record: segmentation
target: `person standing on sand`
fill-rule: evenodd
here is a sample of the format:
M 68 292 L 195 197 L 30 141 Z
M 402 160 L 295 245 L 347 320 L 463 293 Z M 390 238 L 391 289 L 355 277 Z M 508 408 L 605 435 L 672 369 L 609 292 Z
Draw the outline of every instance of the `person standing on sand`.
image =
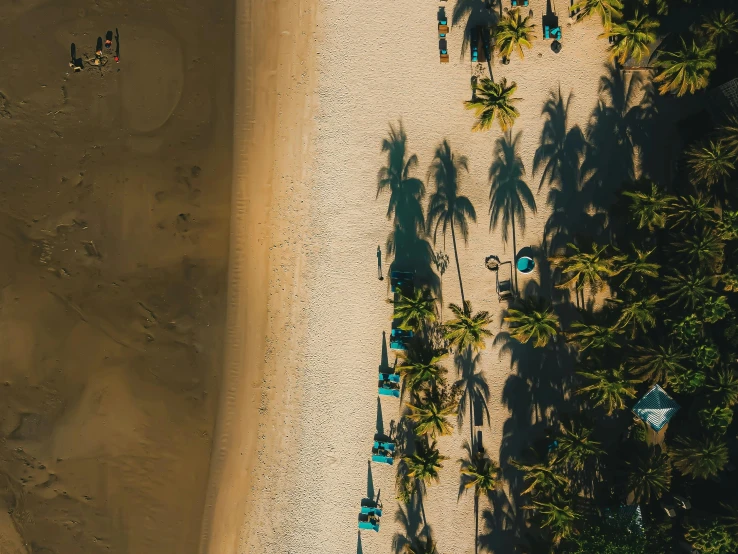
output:
M 116 27 L 115 33 L 115 37 L 116 45 L 115 54 L 114 58 L 116 63 L 119 63 L 120 46 L 119 41 L 119 35 L 118 30 Z

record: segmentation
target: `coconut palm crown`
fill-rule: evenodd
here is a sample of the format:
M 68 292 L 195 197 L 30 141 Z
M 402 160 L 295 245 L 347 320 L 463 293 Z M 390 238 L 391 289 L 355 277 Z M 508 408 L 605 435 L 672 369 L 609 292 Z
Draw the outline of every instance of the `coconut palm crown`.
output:
M 544 347 L 560 333 L 560 328 L 558 317 L 554 312 L 550 302 L 538 297 L 532 297 L 524 300 L 519 307 L 509 309 L 504 319 L 510 326 L 510 336 L 524 344 L 532 340 L 535 348 Z
M 682 96 L 687 93 L 693 94 L 697 91 L 706 88 L 709 82 L 709 76 L 716 67 L 716 61 L 714 49 L 709 43 L 703 45 L 699 44 L 693 39 L 688 45 L 682 37 L 680 48 L 673 52 L 663 52 L 655 65 L 662 70 L 653 81 L 660 83 L 659 90 L 660 95 L 674 92 L 678 96 Z
M 537 37 L 532 33 L 535 25 L 529 21 L 532 19 L 532 13 L 522 17 L 519 9 L 512 9 L 505 14 L 497 24 L 494 31 L 495 40 L 499 53 L 503 59 L 508 59 L 513 51 L 517 51 L 521 59 L 524 57 L 524 47 L 530 49 L 532 46 L 532 40 Z
M 641 14 L 636 10 L 633 18 L 617 23 L 609 30 L 605 32 L 603 36 L 619 38 L 610 48 L 610 60 L 616 60 L 622 65 L 631 57 L 639 63 L 650 55 L 650 46 L 656 39 L 656 32 L 659 26 L 659 21 L 650 18 L 647 14 Z
M 488 312 L 484 311 L 473 313 L 472 306 L 470 301 L 465 301 L 463 308 L 455 304 L 448 305 L 455 317 L 445 323 L 445 338 L 459 351 L 463 351 L 468 347 L 476 350 L 485 349 L 485 339 L 494 334 L 486 328 L 492 323 L 492 318 Z
M 480 131 L 489 130 L 496 120 L 500 128 L 504 131 L 512 127 L 520 112 L 513 106 L 519 99 L 514 97 L 517 86 L 514 81 L 509 85 L 504 77 L 498 84 L 488 78 L 483 78 L 475 84 L 475 93 L 473 99 L 465 102 L 465 108 L 475 111 L 477 121 L 473 127 L 473 131 Z

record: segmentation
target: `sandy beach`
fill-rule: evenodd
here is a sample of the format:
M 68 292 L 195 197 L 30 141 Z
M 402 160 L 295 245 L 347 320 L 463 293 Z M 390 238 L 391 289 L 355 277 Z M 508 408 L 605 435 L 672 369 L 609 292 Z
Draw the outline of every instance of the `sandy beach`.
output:
M 247 437 L 226 439 L 223 455 L 237 472 L 252 463 L 250 473 L 225 482 L 251 481 L 245 505 L 233 489 L 221 494 L 232 497 L 225 506 L 245 506 L 238 552 L 311 552 L 318 544 L 323 552 L 391 552 L 396 534 L 405 532 L 395 517 L 394 467 L 369 464 L 372 437 L 380 425 L 386 432 L 399 418 L 399 401 L 376 397 L 376 371 L 381 361 L 383 333 L 390 331 L 389 280 L 377 280 L 377 245 L 383 250 L 391 225 L 385 216 L 387 196 L 376 197 L 377 173 L 387 160 L 379 149 L 391 126 L 402 124 L 408 136 L 408 154 L 418 154 L 417 176 L 425 181 L 435 148 L 446 138 L 457 153 L 468 157 L 470 171 L 461 184 L 476 208 L 479 222 L 471 228 L 468 246 L 460 245 L 459 257 L 466 295 L 477 309 L 488 310 L 497 317 L 497 333 L 505 304 L 498 304 L 492 276 L 484 266 L 485 256 L 494 253 L 505 259 L 512 258 L 511 245 L 502 243 L 500 229 L 489 232 L 488 171 L 499 130 L 472 134 L 473 114 L 462 107 L 470 96 L 471 74 L 487 74 L 486 65 L 472 65 L 462 47 L 466 17 L 452 18 L 457 2 L 440 2 L 453 25 L 449 37 L 450 64 L 439 65 L 436 2 L 420 7 L 409 0 L 376 4 L 327 0 L 319 3 L 317 13 L 302 2 L 282 2 L 279 53 L 300 51 L 288 22 L 301 10 L 308 10 L 316 25 L 301 27 L 306 37 L 305 67 L 316 64 L 315 85 L 302 83 L 303 56 L 289 56 L 292 65 L 265 82 L 265 86 L 277 91 L 277 132 L 292 155 L 285 160 L 277 149 L 270 193 L 272 230 L 267 245 L 249 243 L 253 249 L 269 247 L 266 350 L 259 389 L 234 393 L 234 399 L 250 397 L 250 405 L 232 409 L 245 424 L 259 405 L 254 460 L 246 461 Z M 605 72 L 607 42 L 596 38 L 602 31 L 598 20 L 570 26 L 562 4 L 559 8 L 563 34 L 561 54 L 552 53 L 549 41 L 538 40 L 522 61 L 515 57 L 508 66 L 492 65 L 495 79 L 505 77 L 518 83 L 520 151 L 539 208 L 517 232 L 517 247 L 540 244 L 550 211 L 546 202 L 548 186 L 538 191 L 539 175 L 531 176 L 533 159 L 543 124 L 541 110 L 551 93 L 560 89 L 565 99 L 572 92 L 568 123 L 585 129 L 597 103 L 601 77 Z M 463 427 L 439 442 L 441 453 L 447 456 L 439 485 L 431 485 L 425 503 L 426 514 L 441 552 L 474 553 L 473 495 L 459 497 L 458 463 L 469 429 Z M 504 434 L 509 445 L 516 430 L 511 415 L 508 379 L 517 369 L 491 340 L 478 363 L 491 387 L 490 424 L 483 427 L 484 445 L 497 460 Z M 361 498 L 380 491 L 385 509 L 381 531 L 357 533 L 356 520 Z M 442 281 L 444 302 L 461 302 L 453 259 Z M 504 533 L 489 533 L 480 523 L 480 534 L 488 532 L 487 551 L 512 552 Z M 310 105 L 313 125 L 302 125 L 302 144 L 291 131 L 300 127 L 299 115 Z M 531 0 L 539 36 L 544 0 Z M 523 407 L 523 419 L 533 419 L 533 406 Z M 522 291 L 536 271 L 519 282 Z M 221 535 L 218 545 L 235 540 Z M 393 260 L 383 259 L 385 273 Z M 298 87 L 286 89 L 282 82 L 291 82 Z M 298 207 L 295 195 L 304 194 Z

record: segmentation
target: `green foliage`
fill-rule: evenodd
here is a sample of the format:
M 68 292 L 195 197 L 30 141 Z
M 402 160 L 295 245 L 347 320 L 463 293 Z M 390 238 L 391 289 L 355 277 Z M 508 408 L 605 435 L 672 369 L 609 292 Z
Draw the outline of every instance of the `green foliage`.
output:
M 649 17 L 647 13 L 641 14 L 636 10 L 633 18 L 615 24 L 604 36 L 618 38 L 610 47 L 610 60 L 616 60 L 622 65 L 631 57 L 639 63 L 650 55 L 650 46 L 656 39 L 656 32 L 659 26 L 659 22 Z
M 687 151 L 687 163 L 690 169 L 690 179 L 696 186 L 703 186 L 708 189 L 714 185 L 725 181 L 735 169 L 735 156 L 722 141 L 709 140 L 692 148 Z
M 625 301 L 620 299 L 608 299 L 609 302 L 614 303 L 621 306 L 621 312 L 614 326 L 615 330 L 628 331 L 629 338 L 635 338 L 639 330 L 643 333 L 647 332 L 651 328 L 656 324 L 656 316 L 657 304 L 662 300 L 655 295 L 650 295 Z
M 592 383 L 577 390 L 576 394 L 587 394 L 594 403 L 592 407 L 603 406 L 606 411 L 607 415 L 611 415 L 617 409 L 625 409 L 627 400 L 635 398 L 635 385 L 638 381 L 626 379 L 624 366 L 613 369 L 596 369 L 589 371 L 578 371 L 578 375 L 592 382 Z
M 574 422 L 562 423 L 561 429 L 562 433 L 558 438 L 558 447 L 555 453 L 556 458 L 555 463 L 564 463 L 576 471 L 582 471 L 587 465 L 597 461 L 599 457 L 605 454 L 600 442 L 592 439 L 593 429 L 582 424 Z
M 555 545 L 559 544 L 562 540 L 566 539 L 575 533 L 575 524 L 581 517 L 574 509 L 573 507 L 560 498 L 553 498 L 547 501 L 542 501 L 534 500 L 532 505 L 522 507 L 526 510 L 534 510 L 541 518 L 541 527 L 549 529 L 552 534 L 552 538 Z
M 513 106 L 519 99 L 514 97 L 517 86 L 514 81 L 508 86 L 506 79 L 502 78 L 498 84 L 490 79 L 482 78 L 477 82 L 473 99 L 465 102 L 465 108 L 475 111 L 477 122 L 473 127 L 473 131 L 480 131 L 489 130 L 496 120 L 503 132 L 512 127 L 520 112 Z
M 722 268 L 724 244 L 715 234 L 704 229 L 700 229 L 689 233 L 681 233 L 673 245 L 675 252 L 679 255 L 675 256 L 676 263 L 688 263 L 690 266 L 713 272 L 717 272 Z
M 663 52 L 655 65 L 662 70 L 653 81 L 660 83 L 659 90 L 660 95 L 674 92 L 678 96 L 682 96 L 687 93 L 693 94 L 697 91 L 706 88 L 709 82 L 709 76 L 716 67 L 716 61 L 714 49 L 711 44 L 701 45 L 693 39 L 688 45 L 682 37 L 681 42 L 681 48 L 674 52 Z
M 666 224 L 667 212 L 671 204 L 676 200 L 675 197 L 666 195 L 659 191 L 657 185 L 651 181 L 651 193 L 627 191 L 622 193 L 631 199 L 630 211 L 633 219 L 637 224 L 638 229 L 647 228 L 650 232 L 657 228 L 663 228 Z
M 707 554 L 734 554 L 738 548 L 738 538 L 732 529 L 714 519 L 695 526 L 689 526 L 685 537 L 688 542 L 702 553 Z
M 705 369 L 709 369 L 714 367 L 720 359 L 720 353 L 718 348 L 714 343 L 708 342 L 700 344 L 691 352 L 693 360 L 698 367 Z
M 570 327 L 570 331 L 566 335 L 568 341 L 576 346 L 582 354 L 588 349 L 595 350 L 601 350 L 605 348 L 620 348 L 617 338 L 619 332 L 611 327 L 592 324 L 587 324 L 580 322 L 573 322 Z
M 636 455 L 632 461 L 627 462 L 628 470 L 628 491 L 633 494 L 634 503 L 647 503 L 660 498 L 668 491 L 671 483 L 671 468 L 668 456 L 657 447 L 654 451 L 644 454 Z
M 718 475 L 728 461 L 728 449 L 725 443 L 708 435 L 702 435 L 698 437 L 690 437 L 676 438 L 674 446 L 670 449 L 669 453 L 673 466 L 683 474 L 691 477 L 705 479 Z
M 571 538 L 570 543 L 562 551 L 567 554 L 664 554 L 668 552 L 670 539 L 668 530 L 649 526 L 645 531 L 640 529 L 635 523 L 619 523 L 612 517 L 608 520 L 602 520 L 586 526 L 576 535 Z
M 519 9 L 512 9 L 507 12 L 498 22 L 494 30 L 494 36 L 496 45 L 500 55 L 508 60 L 513 51 L 517 51 L 522 60 L 524 56 L 523 47 L 530 49 L 532 46 L 532 40 L 536 38 L 533 32 L 536 25 L 531 22 L 532 16 L 532 12 L 524 17 L 521 14 Z
M 445 351 L 433 349 L 428 345 L 424 345 L 413 346 L 407 350 L 399 354 L 400 365 L 397 368 L 405 383 L 405 387 L 412 391 L 419 391 L 425 384 L 432 385 L 438 384 L 444 382 L 444 377 L 447 371 L 440 363 L 446 354 Z
M 672 342 L 666 346 L 659 344 L 648 347 L 636 346 L 635 350 L 636 354 L 628 360 L 630 372 L 642 380 L 664 385 L 670 382 L 670 377 L 685 370 L 684 363 L 689 357 L 676 348 Z
M 503 320 L 510 325 L 510 336 L 524 344 L 532 340 L 535 348 L 547 346 L 550 341 L 554 340 L 560 331 L 558 317 L 554 313 L 550 302 L 540 297 L 532 297 L 524 300 L 519 308 L 510 308 Z
M 706 301 L 713 291 L 709 277 L 692 271 L 678 272 L 674 271 L 672 274 L 665 276 L 663 289 L 666 293 L 666 299 L 675 301 L 685 307 L 693 309 Z
M 674 200 L 670 206 L 669 219 L 672 227 L 699 225 L 709 225 L 715 220 L 716 216 L 714 208 L 707 201 L 704 197 L 698 194 L 697 196 L 682 196 Z M 720 237 L 725 240 L 729 240 L 724 237 Z
M 701 28 L 707 39 L 715 49 L 719 49 L 732 43 L 738 33 L 738 19 L 733 11 L 720 10 L 719 12 L 714 12 L 704 17 L 704 21 L 701 26 Z
M 623 2 L 620 0 L 579 0 L 571 8 L 573 11 L 580 10 L 579 17 L 580 19 L 597 15 L 599 16 L 605 29 L 609 29 L 612 24 L 612 20 L 622 17 Z
M 727 317 L 732 312 L 726 296 L 721 296 L 719 297 L 709 297 L 699 308 L 701 318 L 708 323 L 715 323 Z
M 704 428 L 711 432 L 721 435 L 725 434 L 728 427 L 732 421 L 733 415 L 733 410 L 729 407 L 713 406 L 703 408 L 698 411 L 698 417 L 700 422 Z
M 568 289 L 573 283 L 578 290 L 582 290 L 587 283 L 593 291 L 598 291 L 605 279 L 615 275 L 619 272 L 615 267 L 617 261 L 607 254 L 608 246 L 599 246 L 593 242 L 590 252 L 583 251 L 573 243 L 568 243 L 567 247 L 572 252 L 568 255 L 555 256 L 548 258 L 552 266 L 560 269 L 565 281 L 558 284 L 555 288 Z
M 707 376 L 705 372 L 688 366 L 684 366 L 677 370 L 670 376 L 668 384 L 676 393 L 685 394 L 692 394 L 703 388 L 707 380 Z
M 469 347 L 475 350 L 485 349 L 485 339 L 492 336 L 492 332 L 486 328 L 492 323 L 492 319 L 488 312 L 484 311 L 473 313 L 472 306 L 470 301 L 466 301 L 463 308 L 455 304 L 448 305 L 455 317 L 445 324 L 445 337 L 451 345 L 455 346 L 458 351 L 462 351 Z
M 406 296 L 399 292 L 397 301 L 389 300 L 387 301 L 394 305 L 393 318 L 398 319 L 400 328 L 403 329 L 419 330 L 424 324 L 431 323 L 436 320 L 436 303 L 431 291 L 427 288 L 415 288 L 413 296 Z
M 497 488 L 500 469 L 498 465 L 484 453 L 474 452 L 470 444 L 466 440 L 463 446 L 467 453 L 467 459 L 459 459 L 463 490 L 474 489 L 475 496 L 485 495 Z
M 696 344 L 702 336 L 703 324 L 696 314 L 693 313 L 681 319 L 673 321 L 667 321 L 671 326 L 670 334 L 677 343 L 686 346 L 690 346 Z
M 569 479 L 560 473 L 555 466 L 555 460 L 547 459 L 544 462 L 530 465 L 523 464 L 511 458 L 509 463 L 514 467 L 520 470 L 524 473 L 523 479 L 528 486 L 520 495 L 532 494 L 535 497 L 549 498 L 553 496 L 560 496 L 569 485 L 570 483 Z
M 442 461 L 448 459 L 440 454 L 434 441 L 428 444 L 423 441 L 417 441 L 415 445 L 415 450 L 412 455 L 403 458 L 403 462 L 406 464 L 408 477 L 425 486 L 440 481 L 438 471 L 443 468 Z
M 722 367 L 710 375 L 707 387 L 709 398 L 715 405 L 725 407 L 732 407 L 738 403 L 738 373 L 727 367 Z
M 418 436 L 426 435 L 431 438 L 450 434 L 453 429 L 453 425 L 448 419 L 456 410 L 456 403 L 438 398 L 431 397 L 416 404 L 405 404 L 411 412 L 406 416 L 416 424 L 415 431 Z

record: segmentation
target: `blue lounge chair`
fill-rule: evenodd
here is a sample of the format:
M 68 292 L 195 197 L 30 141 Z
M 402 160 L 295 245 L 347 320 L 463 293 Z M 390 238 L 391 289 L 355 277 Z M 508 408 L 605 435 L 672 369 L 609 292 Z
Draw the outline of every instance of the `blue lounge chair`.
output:
M 361 514 L 377 516 L 377 517 L 381 517 L 382 515 L 382 509 L 378 507 L 366 506 L 362 506 L 361 509 Z
M 398 350 L 406 350 L 406 344 L 413 336 L 413 332 L 409 330 L 405 330 L 397 328 L 391 330 L 390 344 L 390 348 Z
M 400 397 L 400 392 L 399 388 L 394 388 L 389 381 L 381 381 L 380 379 L 378 386 L 378 395 L 391 396 L 398 398 Z
M 471 54 L 471 62 L 478 62 L 478 47 L 479 37 L 478 32 L 476 26 L 471 32 L 470 40 Z
M 552 39 L 561 40 L 561 30 L 560 26 L 554 27 L 553 28 L 548 25 L 544 26 L 544 39 Z
M 379 531 L 380 524 L 378 517 L 363 513 L 359 515 L 358 527 L 359 529 Z
M 390 465 L 393 465 L 395 446 L 394 442 L 390 442 L 374 441 L 372 452 L 372 462 L 382 463 Z
M 388 442 L 374 441 L 374 448 L 376 449 L 380 449 L 380 448 L 388 450 L 394 452 L 395 448 L 395 443 L 393 442 Z
M 517 7 L 521 6 L 526 7 L 529 5 L 529 0 L 511 0 L 512 7 Z
M 446 18 L 442 18 L 444 19 L 440 19 L 438 24 L 439 38 L 445 38 L 447 34 L 449 31 L 449 27 L 448 27 Z
M 410 272 L 392 271 L 390 275 L 391 279 L 391 290 L 394 294 L 397 288 L 404 289 L 407 287 L 413 287 L 414 275 Z M 439 41 L 441 54 L 447 54 L 446 47 L 446 41 L 444 40 Z

